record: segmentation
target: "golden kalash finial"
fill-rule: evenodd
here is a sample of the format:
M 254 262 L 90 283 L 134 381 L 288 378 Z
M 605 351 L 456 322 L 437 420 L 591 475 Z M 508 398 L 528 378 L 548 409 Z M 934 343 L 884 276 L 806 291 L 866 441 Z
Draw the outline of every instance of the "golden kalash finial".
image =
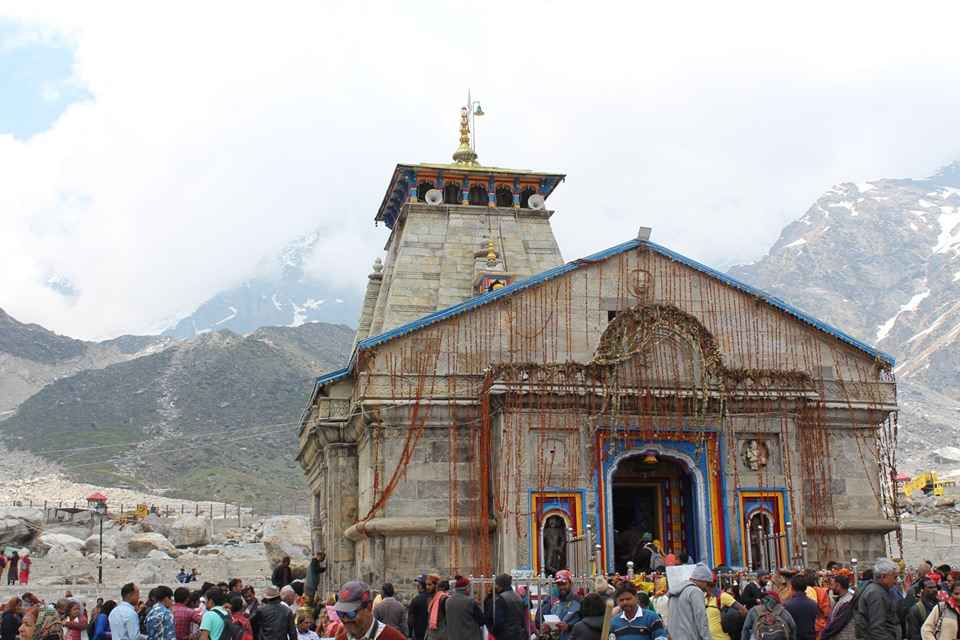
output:
M 469 115 L 466 107 L 461 109 L 460 130 L 460 142 L 459 146 L 453 155 L 455 162 L 459 164 L 478 165 L 477 158 L 477 154 L 471 146 L 470 141 Z
M 494 241 L 490 239 L 487 245 L 487 253 L 486 258 L 488 265 L 494 265 L 498 262 L 498 257 L 495 248 Z

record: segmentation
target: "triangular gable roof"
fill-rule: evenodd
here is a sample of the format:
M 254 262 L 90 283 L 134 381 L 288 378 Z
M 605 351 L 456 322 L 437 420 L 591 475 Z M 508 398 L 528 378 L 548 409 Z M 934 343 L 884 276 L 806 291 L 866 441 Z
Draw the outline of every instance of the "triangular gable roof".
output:
M 883 361 L 891 367 L 895 366 L 895 357 L 880 351 L 836 328 L 815 318 L 778 298 L 689 258 L 648 240 L 634 239 L 588 256 L 566 263 L 502 288 L 469 299 L 463 302 L 427 315 L 414 321 L 360 341 L 356 346 L 347 367 L 317 377 L 316 388 L 349 376 L 355 365 L 360 352 L 441 321 L 458 315 L 576 270 L 582 267 L 643 246 L 659 254 L 718 280 L 731 287 L 756 297 L 803 322 L 848 344 L 874 358 Z

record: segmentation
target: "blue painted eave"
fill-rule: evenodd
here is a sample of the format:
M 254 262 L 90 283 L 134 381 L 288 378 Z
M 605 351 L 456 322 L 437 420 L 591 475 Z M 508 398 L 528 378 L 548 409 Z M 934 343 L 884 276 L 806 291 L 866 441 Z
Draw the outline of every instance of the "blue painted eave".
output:
M 366 338 L 358 343 L 347 366 L 319 377 L 316 382 L 318 387 L 343 379 L 351 375 L 360 351 L 376 347 L 389 341 L 433 324 L 456 316 L 578 269 L 582 266 L 594 263 L 643 246 L 681 264 L 719 280 L 729 286 L 760 299 L 803 322 L 848 344 L 891 367 L 895 366 L 895 358 L 806 313 L 778 298 L 660 245 L 652 242 L 634 239 L 582 258 L 561 265 L 494 291 L 485 293 L 377 335 Z

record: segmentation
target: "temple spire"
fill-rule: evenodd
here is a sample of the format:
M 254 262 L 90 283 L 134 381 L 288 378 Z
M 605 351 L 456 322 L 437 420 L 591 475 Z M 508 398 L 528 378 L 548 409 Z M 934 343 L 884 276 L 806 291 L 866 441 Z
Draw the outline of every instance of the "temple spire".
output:
M 452 156 L 457 164 L 461 164 L 479 166 L 477 159 L 477 155 L 470 143 L 469 110 L 466 106 L 461 109 L 460 128 L 460 135 L 459 146 Z

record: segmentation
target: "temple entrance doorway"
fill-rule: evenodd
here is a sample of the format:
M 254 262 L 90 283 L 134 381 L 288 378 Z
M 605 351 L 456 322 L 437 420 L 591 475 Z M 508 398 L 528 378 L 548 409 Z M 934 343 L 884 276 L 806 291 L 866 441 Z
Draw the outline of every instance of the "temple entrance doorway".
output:
M 766 512 L 758 511 L 749 518 L 748 524 L 749 540 L 747 564 L 753 570 L 763 570 L 770 571 L 775 569 L 778 565 L 778 545 L 774 540 L 774 529 L 773 520 Z
M 614 533 L 614 562 L 616 571 L 624 574 L 627 570 L 627 562 L 633 560 L 635 572 L 642 571 L 645 555 L 642 551 L 646 537 L 658 542 L 663 557 L 672 552 L 683 562 L 687 552 L 698 548 L 694 504 L 693 481 L 688 469 L 682 462 L 652 453 L 638 453 L 620 461 L 612 477 L 612 522 Z

